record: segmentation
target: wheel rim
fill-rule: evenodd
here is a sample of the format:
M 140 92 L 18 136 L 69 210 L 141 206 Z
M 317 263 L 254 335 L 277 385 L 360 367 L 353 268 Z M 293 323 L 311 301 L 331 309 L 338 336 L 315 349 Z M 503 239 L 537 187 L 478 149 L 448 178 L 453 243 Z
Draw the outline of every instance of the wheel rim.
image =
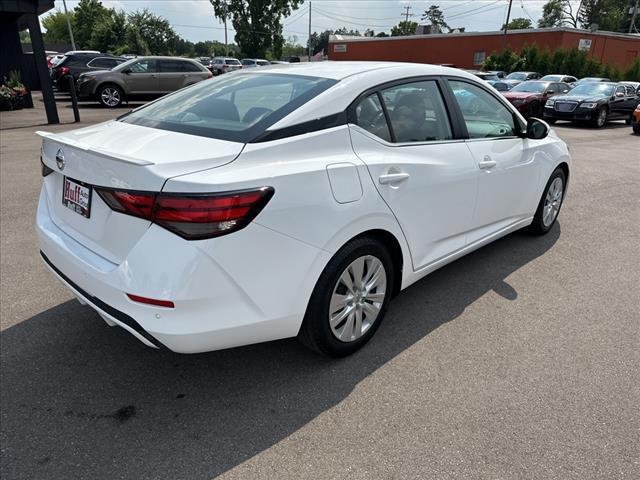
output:
M 562 202 L 563 194 L 563 181 L 561 177 L 556 177 L 551 184 L 548 189 L 543 210 L 543 223 L 545 227 L 549 227 L 553 223 L 557 216 Z
M 120 102 L 120 94 L 118 90 L 114 88 L 108 88 L 103 89 L 101 95 L 101 99 L 104 104 L 111 107 L 117 106 Z
M 601 109 L 599 113 L 598 120 L 598 124 L 599 126 L 603 126 L 605 124 L 606 118 L 607 113 L 605 109 Z
M 387 283 L 386 271 L 381 261 L 376 257 L 368 255 L 357 258 L 342 272 L 335 286 L 330 300 L 329 317 L 329 325 L 334 336 L 339 340 L 346 343 L 355 341 L 362 337 L 371 327 L 377 319 L 386 297 Z

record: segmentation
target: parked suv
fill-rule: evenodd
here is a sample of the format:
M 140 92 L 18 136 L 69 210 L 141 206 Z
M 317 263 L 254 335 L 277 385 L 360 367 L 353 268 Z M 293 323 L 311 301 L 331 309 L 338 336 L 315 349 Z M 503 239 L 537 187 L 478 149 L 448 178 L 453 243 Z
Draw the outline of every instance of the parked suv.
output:
M 505 82 L 510 84 L 514 86 L 522 82 L 530 80 L 537 80 L 542 77 L 539 73 L 535 72 L 513 72 L 505 77 Z
M 263 59 L 246 58 L 241 60 L 241 63 L 244 68 L 249 68 L 270 65 L 269 61 L 264 59 Z
M 623 119 L 631 124 L 632 114 L 638 103 L 638 98 L 632 86 L 606 82 L 592 82 L 579 84 L 567 94 L 554 96 L 545 103 L 544 118 L 548 123 L 553 123 L 557 120 L 582 121 L 590 122 L 594 127 L 603 127 L 608 120 Z
M 218 75 L 232 71 L 234 71 L 242 68 L 241 62 L 237 59 L 229 57 L 214 57 L 213 62 L 212 72 L 214 75 Z
M 60 91 L 69 91 L 69 77 L 73 77 L 76 81 L 82 73 L 91 71 L 104 70 L 109 70 L 125 62 L 124 58 L 96 52 L 68 52 L 61 60 L 51 68 L 50 76 L 54 86 Z
M 139 57 L 121 64 L 111 70 L 106 70 L 88 73 L 80 75 L 77 86 L 79 99 L 95 99 L 104 106 L 111 108 L 119 106 L 123 101 L 133 97 L 157 97 L 203 80 L 212 77 L 212 73 L 205 67 L 196 61 L 191 59 L 172 57 Z

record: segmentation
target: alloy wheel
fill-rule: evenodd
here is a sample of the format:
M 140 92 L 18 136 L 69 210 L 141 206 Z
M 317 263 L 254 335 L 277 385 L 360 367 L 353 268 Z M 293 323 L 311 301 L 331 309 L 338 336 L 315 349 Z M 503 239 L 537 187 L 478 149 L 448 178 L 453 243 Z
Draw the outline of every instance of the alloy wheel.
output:
M 602 127 L 606 123 L 607 113 L 606 108 L 601 108 L 598 114 L 597 123 L 598 127 Z
M 117 89 L 111 87 L 107 87 L 102 90 L 101 95 L 101 100 L 103 104 L 112 107 L 118 106 L 121 102 L 120 93 Z
M 550 185 L 546 195 L 542 215 L 542 220 L 545 227 L 549 227 L 553 223 L 557 216 L 562 202 L 563 194 L 563 179 L 557 176 Z
M 366 255 L 358 258 L 348 265 L 339 278 L 335 286 L 330 300 L 329 317 L 329 322 L 332 333 L 339 340 L 343 342 L 353 342 L 362 337 L 371 327 L 377 319 L 385 299 L 387 288 L 387 275 L 383 264 L 376 256 Z

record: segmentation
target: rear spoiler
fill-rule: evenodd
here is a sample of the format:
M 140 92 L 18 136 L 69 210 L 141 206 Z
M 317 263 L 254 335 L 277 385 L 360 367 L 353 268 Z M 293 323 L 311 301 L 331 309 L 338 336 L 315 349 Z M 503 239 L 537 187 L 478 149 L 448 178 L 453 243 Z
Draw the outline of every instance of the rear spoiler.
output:
M 95 155 L 117 161 L 142 166 L 154 165 L 154 162 L 152 162 L 120 154 L 114 154 L 86 144 L 74 140 L 62 135 L 44 131 L 35 131 L 36 134 L 44 139 L 51 140 L 61 144 L 65 145 L 84 151 L 89 152 Z

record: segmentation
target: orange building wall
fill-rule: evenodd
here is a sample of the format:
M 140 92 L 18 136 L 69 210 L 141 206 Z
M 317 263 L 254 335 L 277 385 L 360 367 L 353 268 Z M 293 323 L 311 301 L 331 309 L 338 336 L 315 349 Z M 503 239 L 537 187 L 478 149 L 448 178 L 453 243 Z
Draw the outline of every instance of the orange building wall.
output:
M 462 68 L 479 68 L 473 62 L 475 52 L 484 51 L 487 56 L 502 49 L 504 44 L 504 34 L 483 35 L 451 34 L 444 36 L 426 36 L 357 41 L 337 41 L 330 43 L 328 56 L 330 60 L 360 60 L 399 61 L 440 64 L 453 64 Z M 622 68 L 628 67 L 636 58 L 640 57 L 640 38 L 628 38 L 617 36 L 609 36 L 580 32 L 555 31 L 549 32 L 509 33 L 507 37 L 507 45 L 516 50 L 536 44 L 542 49 L 549 48 L 552 52 L 559 47 L 567 49 L 577 48 L 580 39 L 591 39 L 592 43 L 590 51 L 591 55 L 603 63 Z M 335 44 L 346 45 L 347 52 L 334 52 Z

